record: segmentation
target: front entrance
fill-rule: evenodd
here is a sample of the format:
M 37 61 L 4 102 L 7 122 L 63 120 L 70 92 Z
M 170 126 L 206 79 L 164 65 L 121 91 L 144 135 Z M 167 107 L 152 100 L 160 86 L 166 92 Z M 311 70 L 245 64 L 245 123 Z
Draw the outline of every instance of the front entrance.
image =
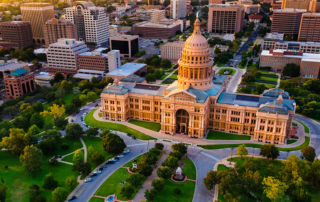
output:
M 187 111 L 183 109 L 179 109 L 176 113 L 176 133 L 187 135 L 188 133 L 189 116 L 188 112 Z

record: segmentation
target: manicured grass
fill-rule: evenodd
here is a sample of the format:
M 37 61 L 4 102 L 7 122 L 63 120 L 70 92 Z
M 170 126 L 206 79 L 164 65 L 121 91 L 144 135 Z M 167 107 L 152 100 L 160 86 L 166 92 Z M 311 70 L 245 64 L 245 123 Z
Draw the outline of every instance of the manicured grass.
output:
M 292 144 L 296 142 L 297 140 L 298 139 L 294 139 L 292 140 L 287 140 L 287 144 Z
M 258 71 L 262 74 L 275 75 L 277 74 L 275 73 L 274 73 L 266 71 Z
M 178 75 L 173 74 L 168 78 L 173 79 L 178 79 L 177 76 Z
M 67 104 L 71 103 L 72 99 L 80 96 L 82 94 L 80 93 L 69 93 L 65 94 L 65 95 L 62 100 L 66 103 L 64 104 Z M 50 103 L 47 103 L 43 105 L 44 109 L 47 109 L 50 105 Z
M 222 164 L 219 164 L 217 168 L 217 172 L 218 171 L 228 170 L 229 168 Z
M 127 122 L 144 128 L 154 131 L 159 132 L 161 129 L 161 124 L 159 123 L 153 122 L 143 121 L 132 119 Z
M 309 133 L 309 129 L 305 124 L 298 120 L 294 119 L 294 120 L 298 122 L 304 126 L 304 131 L 305 133 Z
M 272 84 L 267 84 L 255 82 L 256 83 L 252 83 L 251 86 L 255 86 L 259 84 L 264 84 L 267 88 L 271 89 L 269 88 L 274 88 L 277 86 Z
M 108 153 L 108 152 L 104 150 L 102 140 L 100 137 L 96 137 L 92 138 L 84 136 L 82 138 L 85 143 L 88 152 L 88 149 L 91 145 L 94 149 L 94 152 L 100 152 L 104 157 L 105 155 L 105 160 L 107 160 L 113 157 L 114 156 Z M 93 165 L 92 168 L 93 169 L 97 167 L 98 165 L 91 162 L 90 160 L 90 156 L 87 156 L 87 162 L 91 163 Z
M 104 199 L 95 197 L 91 197 L 89 201 L 90 202 L 104 202 Z
M 161 83 L 162 84 L 171 84 L 176 81 L 176 79 L 172 79 L 168 78 Z
M 183 173 L 187 174 L 189 180 L 190 179 L 196 180 L 196 169 L 194 164 L 191 159 L 189 159 L 188 157 L 182 160 L 181 161 L 182 164 L 186 164 L 185 165 L 182 169 Z
M 251 138 L 251 136 L 243 135 L 239 135 L 226 133 L 217 131 L 213 131 L 211 130 L 208 135 L 206 139 L 217 140 L 250 140 Z
M 293 122 L 292 121 L 292 126 L 297 126 L 297 124 Z
M 249 147 L 260 148 L 264 145 L 250 143 L 247 143 L 243 144 L 225 144 L 207 145 L 197 145 L 205 149 L 221 149 L 226 148 L 237 147 L 241 145 L 245 145 L 245 147 Z M 308 146 L 310 142 L 310 137 L 305 137 L 305 139 L 304 143 L 298 146 L 290 148 L 284 148 L 278 147 L 279 151 L 294 151 L 299 150 L 304 146 Z
M 160 80 L 161 80 L 165 79 L 168 75 L 169 74 L 165 74 L 161 76 Z
M 166 180 L 166 182 L 165 186 L 157 195 L 154 199 L 153 202 L 191 202 L 193 199 L 193 197 L 195 189 L 195 182 L 191 181 L 187 181 L 183 183 L 175 183 L 169 180 Z M 181 194 L 179 195 L 177 195 L 173 194 L 173 190 L 174 188 L 178 188 L 181 190 Z
M 239 69 L 244 69 L 246 67 L 238 66 Z
M 262 77 L 258 79 L 260 80 L 267 81 L 273 81 L 277 82 L 278 79 L 276 78 L 268 77 L 260 76 Z
M 251 68 L 255 67 L 255 64 L 252 63 L 251 65 L 247 67 L 247 71 L 253 69 Z
M 58 181 L 58 186 L 65 188 L 70 192 L 73 191 L 65 185 L 65 179 L 70 176 L 75 176 L 76 178 L 78 174 L 71 171 L 72 166 L 64 163 L 59 163 L 55 166 L 49 165 L 48 161 L 52 156 L 45 156 L 41 159 L 43 160 L 42 171 L 37 174 L 35 178 L 30 177 L 26 171 L 23 168 L 18 156 L 13 156 L 12 152 L 4 151 L 0 151 L 0 175 L 5 182 L 8 188 L 6 194 L 7 194 L 6 201 L 10 201 L 29 202 L 29 199 L 31 196 L 29 192 L 29 187 L 33 184 L 37 184 L 40 188 L 43 184 L 43 180 L 45 176 L 51 172 L 54 176 L 54 179 Z M 71 152 L 71 148 L 73 148 L 73 143 L 78 142 L 80 143 L 80 141 L 65 140 L 65 138 L 61 138 L 59 141 L 58 151 L 55 153 L 63 155 Z M 51 190 L 45 190 L 41 188 L 40 193 L 46 198 L 47 198 L 48 202 L 52 202 Z M 60 146 L 63 142 L 67 143 L 70 148 L 66 151 L 61 150 Z M 8 169 L 4 169 L 7 164 Z
M 156 139 L 143 133 L 133 129 L 127 126 L 120 124 L 108 122 L 99 121 L 94 119 L 93 117 L 93 113 L 97 110 L 95 109 L 87 114 L 84 120 L 86 124 L 92 127 L 95 127 L 107 129 L 118 131 L 126 133 L 129 133 L 133 135 L 137 138 L 143 140 L 149 140 Z
M 69 163 L 74 163 L 73 158 L 74 154 L 69 154 L 71 155 L 65 156 L 62 160 L 62 161 L 71 162 Z M 83 154 L 83 149 L 82 152 Z
M 115 193 L 117 197 L 118 200 L 121 200 L 126 201 L 131 200 L 134 198 L 135 194 L 134 194 L 128 199 L 124 197 L 120 194 L 122 187 L 129 185 L 126 183 L 123 185 L 120 184 L 121 181 L 126 181 L 126 180 L 130 175 L 127 171 L 127 170 L 123 168 L 119 168 L 119 169 L 115 171 L 112 175 L 108 177 L 95 193 L 94 195 L 96 195 L 106 197 Z M 135 187 L 135 193 L 141 188 L 139 187 Z
M 98 115 L 101 119 L 102 116 L 102 113 L 101 111 Z
M 218 64 L 217 67 L 225 67 L 226 64 Z
M 227 75 L 234 75 L 236 71 L 236 70 L 228 68 L 222 68 L 224 69 L 220 69 L 217 74 L 224 74 L 225 70 L 226 71 L 232 72 L 231 73 Z
M 125 167 L 132 167 L 133 160 L 132 160 L 128 162 L 124 165 L 122 166 Z M 139 163 L 141 159 L 144 154 L 141 154 L 141 155 L 134 159 L 138 160 L 137 161 L 137 163 Z

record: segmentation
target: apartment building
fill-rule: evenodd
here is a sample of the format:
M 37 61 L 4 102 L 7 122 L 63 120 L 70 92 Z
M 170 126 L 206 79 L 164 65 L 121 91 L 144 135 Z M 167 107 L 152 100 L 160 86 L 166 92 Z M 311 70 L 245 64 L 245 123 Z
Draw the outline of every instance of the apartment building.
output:
M 184 47 L 184 42 L 178 41 L 180 42 L 175 42 L 167 43 L 161 46 L 161 58 L 165 59 L 176 60 L 180 59 L 182 56 L 182 51 Z
M 209 5 L 208 29 L 208 32 L 219 33 L 231 33 L 238 32 L 242 29 L 243 25 L 244 9 L 244 7 L 240 5 L 224 4 L 215 4 L 213 5 Z
M 69 21 L 65 20 L 64 16 L 59 19 L 54 18 L 50 20 L 49 20 L 43 25 L 43 29 L 45 41 L 45 47 L 49 47 L 49 44 L 57 43 L 58 39 L 63 38 L 76 39 L 78 42 L 77 26 L 73 24 Z
M 23 21 L 27 21 L 30 22 L 32 31 L 33 38 L 37 40 L 37 39 L 41 40 L 44 39 L 43 30 L 43 26 L 47 20 L 54 18 L 54 8 L 51 3 L 23 3 L 20 8 Z
M 304 9 L 310 12 L 318 12 L 319 10 L 320 5 L 318 1 L 317 3 L 317 0 L 283 0 L 281 5 L 281 9 L 289 8 L 298 9 Z
M 306 13 L 308 11 L 304 9 L 284 8 L 286 9 L 278 9 L 274 10 L 272 23 L 271 28 L 271 32 L 274 32 L 291 35 L 298 35 L 301 21 L 302 14 Z
M 8 47 L 16 49 L 22 49 L 29 46 L 33 45 L 33 39 L 31 26 L 29 22 L 23 21 L 7 21 L 9 22 L 4 22 L 0 23 L 0 29 L 2 40 L 0 40 L 0 46 Z
M 186 0 L 170 0 L 170 16 L 172 19 L 179 18 L 183 18 L 185 17 L 187 13 L 186 8 L 187 10 Z
M 302 16 L 299 34 L 298 38 L 303 41 L 320 42 L 320 13 L 304 13 Z
M 107 14 L 105 9 L 101 7 L 97 7 L 91 2 L 82 2 L 71 8 L 64 8 L 65 14 L 64 16 L 66 20 L 70 21 L 77 26 L 78 39 L 83 41 L 88 42 L 105 45 L 110 37 L 109 28 L 109 18 Z
M 300 66 L 300 74 L 302 77 L 309 78 L 319 78 L 320 58 L 320 54 L 303 53 L 303 52 L 298 51 L 282 50 L 276 49 L 274 50 L 263 50 L 260 57 L 260 64 L 258 64 L 262 67 L 271 67 L 272 71 L 278 72 L 282 72 L 283 68 L 287 65 L 285 64 L 293 63 Z
M 61 38 L 56 43 L 50 44 L 47 53 L 47 65 L 49 70 L 47 71 L 52 72 L 59 72 L 68 74 L 68 73 L 72 74 L 76 74 L 79 66 L 78 59 L 78 55 L 82 53 L 86 52 L 89 50 L 83 41 L 76 41 L 75 39 L 71 39 Z
M 252 21 L 255 25 L 256 24 L 260 23 L 263 16 L 259 14 L 252 14 L 248 16 L 248 17 L 250 24 Z
M 36 85 L 34 79 L 34 73 L 27 70 L 23 68 L 19 68 L 21 69 L 16 69 L 12 72 L 8 74 L 9 73 L 4 73 L 3 78 L 4 83 L 5 85 L 6 95 L 2 97 L 4 97 L 4 99 L 14 99 L 18 97 L 21 97 L 26 93 L 34 91 L 36 89 Z
M 110 39 L 110 49 L 113 50 L 119 50 L 120 52 L 121 57 L 130 58 L 134 56 L 138 51 L 139 53 L 139 36 L 137 35 L 120 35 L 122 36 L 112 37 Z

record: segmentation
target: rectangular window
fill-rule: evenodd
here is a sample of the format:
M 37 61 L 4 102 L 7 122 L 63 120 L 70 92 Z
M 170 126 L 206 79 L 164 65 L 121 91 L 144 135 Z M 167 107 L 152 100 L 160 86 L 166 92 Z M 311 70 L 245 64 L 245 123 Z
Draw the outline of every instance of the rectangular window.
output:
M 195 112 L 200 112 L 200 108 L 195 108 Z

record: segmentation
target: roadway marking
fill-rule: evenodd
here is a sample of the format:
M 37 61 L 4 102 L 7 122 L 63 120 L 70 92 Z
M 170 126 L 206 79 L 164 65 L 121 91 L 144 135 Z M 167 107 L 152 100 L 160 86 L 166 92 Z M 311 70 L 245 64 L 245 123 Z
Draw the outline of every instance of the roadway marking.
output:
M 311 134 L 311 138 L 320 138 L 320 136 L 315 134 Z
M 208 157 L 217 161 L 219 161 L 221 160 L 217 158 L 206 153 L 202 151 L 201 154 L 202 154 Z
M 139 144 L 127 145 L 127 147 L 131 147 L 143 145 L 147 145 L 149 143 L 141 143 Z

